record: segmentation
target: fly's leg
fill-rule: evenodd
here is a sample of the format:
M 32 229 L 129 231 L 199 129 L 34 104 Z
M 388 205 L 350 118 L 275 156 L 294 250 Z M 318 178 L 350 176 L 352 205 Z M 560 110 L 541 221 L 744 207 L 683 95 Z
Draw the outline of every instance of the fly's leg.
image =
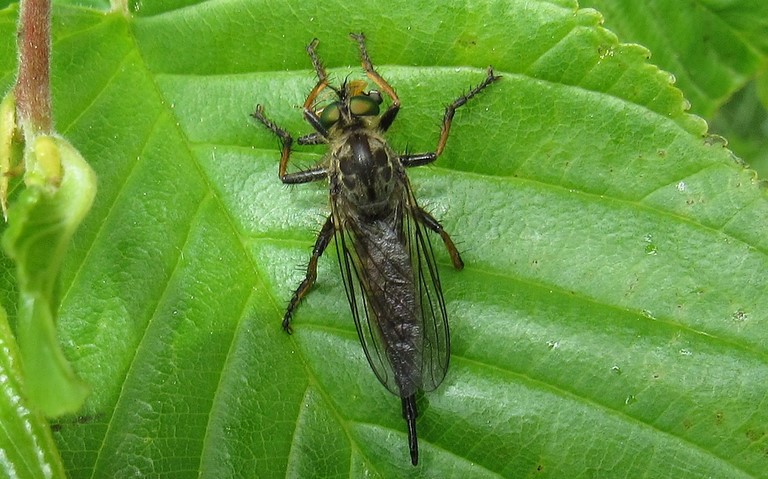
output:
M 418 208 L 415 215 L 416 220 L 418 221 L 435 233 L 439 234 L 451 258 L 454 268 L 461 271 L 465 265 L 453 241 L 443 227 L 431 214 L 420 208 Z
M 305 277 L 293 294 L 282 321 L 282 327 L 288 334 L 292 333 L 291 321 L 294 313 L 299 303 L 306 295 L 315 282 L 317 277 L 317 266 L 318 260 L 328 245 L 334 234 L 335 230 L 334 224 L 331 216 L 329 216 L 322 228 L 316 240 L 306 272 Z
M 315 131 L 299 138 L 297 141 L 299 145 L 314 145 L 323 144 L 328 142 L 326 138 L 319 133 L 320 132 Z
M 329 133 L 323 125 L 313 107 L 316 99 L 320 92 L 328 86 L 328 76 L 324 66 L 318 56 L 316 50 L 319 41 L 316 37 L 306 48 L 306 49 L 318 78 L 318 82 L 308 95 L 303 106 L 303 112 L 305 120 L 310 123 L 320 136 L 327 140 Z M 303 138 L 311 138 L 311 141 L 316 141 L 313 135 L 308 135 Z M 317 144 L 315 143 L 306 143 L 309 144 Z
M 315 99 L 322 90 L 328 86 L 328 77 L 325 68 L 316 52 L 317 45 L 319 44 L 319 40 L 315 37 L 306 48 L 306 49 L 318 78 L 318 82 L 310 92 L 305 102 L 304 107 L 305 109 L 310 108 Z
M 445 147 L 450 131 L 453 118 L 457 109 L 464 105 L 471 99 L 491 84 L 502 77 L 496 74 L 491 66 L 487 71 L 487 76 L 482 82 L 473 88 L 467 93 L 459 97 L 446 107 L 441 127 L 441 131 L 435 152 L 399 156 L 400 161 L 405 167 L 420 166 L 433 162 L 441 155 Z
M 328 76 L 316 52 L 316 48 L 319 42 L 317 38 L 313 40 L 306 48 L 319 80 L 307 97 L 303 106 L 304 119 L 311 124 L 316 131 L 299 139 L 299 144 L 317 144 L 327 142 L 328 132 L 313 109 L 313 105 L 320 92 L 328 86 Z M 282 180 L 284 176 L 293 140 L 290 134 L 265 117 L 262 106 L 257 105 L 257 111 L 251 115 L 261 122 L 280 138 L 283 148 L 280 166 L 280 174 Z M 300 183 L 305 181 L 295 181 L 294 183 Z M 313 178 L 306 181 L 314 181 Z
M 286 173 L 287 164 L 290 157 L 291 147 L 293 141 L 290 134 L 265 116 L 261 105 L 257 105 L 256 111 L 251 115 L 263 124 L 279 138 L 282 144 L 282 151 L 279 169 L 279 175 L 282 182 L 288 184 L 304 183 L 325 178 L 328 170 L 323 166 L 319 166 L 306 170 L 290 174 Z M 304 279 L 294 293 L 290 301 L 282 322 L 283 329 L 290 334 L 292 330 L 290 323 L 294 312 L 300 302 L 315 282 L 317 275 L 317 264 L 319 257 L 323 254 L 335 231 L 332 219 L 329 215 L 316 240 Z
M 449 134 L 452 121 L 456 110 L 491 84 L 502 77 L 495 74 L 492 67 L 487 68 L 487 76 L 482 82 L 465 94 L 456 99 L 446 108 L 441 128 L 441 133 L 435 153 L 436 157 L 441 155 L 445 146 Z
M 368 77 L 385 93 L 389 96 L 392 102 L 389 108 L 380 116 L 378 127 L 382 132 L 386 132 L 396 118 L 400 108 L 400 100 L 392 87 L 380 75 L 374 68 L 370 59 L 365 43 L 365 36 L 361 33 L 351 33 L 350 37 L 357 42 L 360 53 L 361 63 Z
M 404 167 L 413 167 L 428 164 L 436 160 L 443 152 L 450 130 L 452 121 L 456 110 L 468 102 L 472 98 L 501 77 L 495 74 L 491 66 L 487 71 L 487 75 L 483 82 L 473 88 L 467 93 L 459 97 L 446 107 L 441 128 L 441 132 L 435 152 L 403 155 L 398 158 Z M 455 269 L 460 270 L 465 266 L 458 250 L 449 235 L 434 217 L 419 207 L 415 213 L 416 220 L 435 233 L 439 234 L 448 251 Z
M 282 145 L 279 169 L 279 176 L 282 182 L 288 184 L 296 184 L 320 180 L 327 177 L 327 170 L 325 166 L 319 165 L 309 169 L 293 173 L 287 173 L 287 167 L 290 157 L 293 139 L 289 132 L 279 126 L 265 116 L 262 105 L 257 105 L 256 111 L 251 115 L 263 124 L 278 137 Z M 308 95 L 303 106 L 304 117 L 312 126 L 317 131 L 299 138 L 298 143 L 304 145 L 313 145 L 327 142 L 329 134 L 312 108 L 314 102 L 319 93 L 328 86 L 328 77 L 324 67 L 316 53 L 316 48 L 319 40 L 314 39 L 306 48 L 318 78 L 318 82 Z
M 416 419 L 418 414 L 416 406 L 415 395 L 412 395 L 402 398 L 403 416 L 406 421 L 408 430 L 409 451 L 411 458 L 411 462 L 415 467 L 418 463 L 418 442 L 416 428 Z
M 404 167 L 409 167 L 422 166 L 431 163 L 437 159 L 438 154 L 434 152 L 428 152 L 430 153 L 412 154 L 408 154 L 399 156 L 399 160 Z
M 293 139 L 289 132 L 278 126 L 271 120 L 265 116 L 262 105 L 256 105 L 256 111 L 250 115 L 260 122 L 280 139 L 282 147 L 279 168 L 279 177 L 282 182 L 286 184 L 295 184 L 311 182 L 326 178 L 327 174 L 327 170 L 325 166 L 316 166 L 307 170 L 291 173 L 286 172 L 291 152 L 291 147 L 293 143 Z

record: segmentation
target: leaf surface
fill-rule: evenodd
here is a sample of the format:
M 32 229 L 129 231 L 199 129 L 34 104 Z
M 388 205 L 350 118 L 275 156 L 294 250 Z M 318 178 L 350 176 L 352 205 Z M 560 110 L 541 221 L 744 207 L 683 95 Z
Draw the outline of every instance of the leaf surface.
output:
M 574 1 L 488 1 L 444 4 L 300 2 L 157 2 L 140 6 L 132 17 L 61 5 L 54 13 L 54 100 L 56 125 L 91 163 L 98 176 L 99 194 L 64 263 L 58 329 L 68 359 L 94 390 L 81 416 L 57 424 L 56 439 L 70 477 L 363 477 L 767 477 L 768 298 L 764 295 L 768 268 L 768 203 L 761 185 L 716 138 L 707 137 L 705 122 L 684 112 L 685 101 L 668 76 L 647 62 L 645 48 L 619 43 L 593 10 L 578 10 Z M 445 105 L 480 80 L 490 63 L 505 77 L 458 112 L 444 155 L 432 166 L 409 171 L 417 196 L 459 242 L 467 268 L 455 273 L 444 250 L 437 251 L 452 330 L 453 359 L 444 385 L 419 399 L 421 464 L 411 467 L 399 401 L 380 386 L 366 364 L 351 321 L 332 248 L 320 262 L 319 281 L 298 312 L 292 337 L 279 330 L 285 304 L 302 276 L 316 233 L 328 211 L 327 190 L 321 183 L 285 189 L 277 178 L 278 146 L 274 137 L 248 117 L 259 102 L 274 120 L 297 135 L 311 131 L 298 109 L 316 80 L 303 48 L 314 36 L 334 81 L 361 76 L 355 45 L 346 38 L 349 31 L 365 31 L 372 60 L 398 92 L 404 106 L 388 137 L 396 150 L 433 151 Z M 14 9 L 0 15 L 0 46 L 13 40 Z M 295 154 L 294 168 L 320 160 L 322 147 L 305 147 Z M 0 273 L 2 299 L 12 299 L 15 287 L 8 271 Z M 2 56 L 1 84 L 12 82 L 13 59 Z

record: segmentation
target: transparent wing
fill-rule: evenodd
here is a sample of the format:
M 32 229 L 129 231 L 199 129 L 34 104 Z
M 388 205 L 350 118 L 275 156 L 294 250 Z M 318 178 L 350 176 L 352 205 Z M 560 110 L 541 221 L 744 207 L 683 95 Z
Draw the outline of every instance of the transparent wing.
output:
M 403 227 L 405 240 L 411 257 L 415 283 L 420 300 L 421 316 L 423 321 L 422 382 L 421 388 L 425 391 L 431 391 L 438 387 L 443 380 L 448 368 L 450 356 L 450 340 L 449 327 L 445 302 L 441 286 L 438 269 L 431 243 L 430 236 L 424 226 L 417 219 L 419 208 L 407 184 L 408 209 Z
M 389 219 L 371 223 L 350 222 L 348 218 L 341 219 L 339 211 L 334 210 L 335 224 L 342 226 L 335 236 L 339 263 L 348 300 L 361 344 L 370 365 L 380 382 L 396 395 L 406 397 L 421 389 L 428 391 L 434 389 L 442 382 L 448 366 L 450 351 L 450 342 L 446 310 L 436 263 L 428 234 L 418 220 L 418 207 L 406 184 L 403 200 Z
M 379 381 L 391 392 L 396 395 L 401 396 L 400 388 L 395 380 L 395 374 L 386 353 L 386 348 L 377 319 L 376 313 L 372 311 L 368 304 L 367 297 L 371 289 L 364 272 L 365 267 L 361 262 L 355 250 L 355 236 L 347 229 L 340 229 L 335 236 L 338 260 L 348 301 L 361 345 L 368 362 Z

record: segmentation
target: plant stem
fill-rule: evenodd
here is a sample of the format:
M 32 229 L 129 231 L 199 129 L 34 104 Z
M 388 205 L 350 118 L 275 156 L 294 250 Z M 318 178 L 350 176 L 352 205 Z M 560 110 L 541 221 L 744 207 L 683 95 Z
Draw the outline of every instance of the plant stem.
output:
M 29 134 L 42 133 L 51 133 L 52 126 L 50 86 L 50 22 L 51 4 L 50 0 L 21 0 L 21 6 L 18 37 L 19 65 L 19 72 L 15 89 L 17 104 L 17 111 L 19 122 L 25 132 L 27 138 Z

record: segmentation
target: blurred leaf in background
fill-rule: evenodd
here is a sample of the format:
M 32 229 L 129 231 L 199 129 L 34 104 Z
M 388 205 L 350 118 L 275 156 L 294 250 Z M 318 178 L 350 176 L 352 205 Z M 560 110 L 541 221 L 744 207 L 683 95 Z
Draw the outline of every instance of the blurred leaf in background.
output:
M 676 84 L 684 93 L 691 105 L 691 112 L 701 116 L 711 124 L 711 132 L 728 138 L 731 149 L 764 177 L 768 176 L 768 95 L 764 94 L 761 101 L 756 91 L 766 90 L 768 65 L 768 19 L 766 2 L 759 0 L 701 0 L 694 2 L 681 2 L 677 0 L 652 0 L 641 2 L 614 0 L 582 0 L 581 7 L 594 7 L 604 15 L 606 27 L 618 35 L 622 41 L 642 44 L 653 52 L 651 61 L 661 68 L 674 74 L 677 80 Z

